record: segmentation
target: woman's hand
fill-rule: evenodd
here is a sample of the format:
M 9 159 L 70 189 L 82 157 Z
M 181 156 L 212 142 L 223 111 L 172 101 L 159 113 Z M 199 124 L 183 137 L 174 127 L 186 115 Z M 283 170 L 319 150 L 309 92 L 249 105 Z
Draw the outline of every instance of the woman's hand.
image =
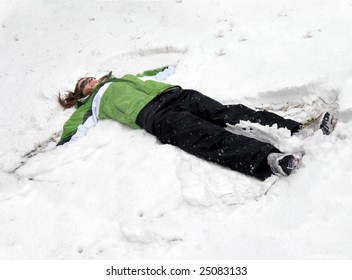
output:
M 98 79 L 100 80 L 97 80 L 101 83 L 102 82 L 108 79 L 108 77 L 109 79 L 112 73 L 112 71 L 109 72 L 109 73 L 105 75 Z

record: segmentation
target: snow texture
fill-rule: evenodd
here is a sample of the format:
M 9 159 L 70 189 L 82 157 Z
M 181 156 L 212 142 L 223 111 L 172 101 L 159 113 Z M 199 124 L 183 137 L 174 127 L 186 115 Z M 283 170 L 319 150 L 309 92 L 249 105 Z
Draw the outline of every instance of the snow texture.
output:
M 9 0 L 0 2 L 0 92 L 1 96 L 0 179 L 0 259 L 348 259 L 352 257 L 352 126 L 352 2 L 348 0 L 270 0 L 266 1 L 254 0 L 159 0 L 151 1 L 23 0 Z M 278 179 L 274 176 L 263 182 L 194 157 L 171 145 L 163 145 L 143 130 L 133 130 L 110 120 L 100 121 L 85 138 L 68 145 L 55 147 L 64 122 L 74 111 L 61 109 L 56 100 L 57 93 L 73 88 L 78 78 L 86 75 L 101 76 L 111 71 L 118 76 L 176 63 L 175 72 L 166 82 L 195 89 L 225 104 L 242 103 L 252 108 L 268 110 L 305 123 L 327 109 L 339 118 L 334 132 L 328 137 L 319 132 L 304 140 L 290 136 L 287 130 L 243 122 L 227 129 L 235 133 L 246 133 L 274 144 L 284 151 L 305 151 L 302 167 L 290 177 Z

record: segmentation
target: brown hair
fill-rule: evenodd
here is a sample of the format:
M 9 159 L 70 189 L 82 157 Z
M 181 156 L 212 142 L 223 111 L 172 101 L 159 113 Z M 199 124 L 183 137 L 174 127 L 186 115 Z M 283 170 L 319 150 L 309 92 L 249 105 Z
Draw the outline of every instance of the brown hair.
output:
M 82 90 L 79 88 L 78 84 L 81 79 L 80 78 L 76 84 L 75 89 L 72 93 L 72 91 L 67 91 L 65 92 L 67 93 L 62 96 L 60 92 L 59 93 L 57 97 L 59 104 L 65 109 L 71 108 L 71 107 L 75 106 L 78 100 L 84 97 Z
M 80 78 L 77 82 L 74 91 L 66 91 L 66 94 L 62 95 L 61 95 L 60 91 L 57 97 L 59 104 L 65 109 L 67 109 L 75 106 L 78 100 L 84 97 L 84 95 L 82 91 L 78 85 L 81 80 L 85 78 Z M 103 76 L 98 80 L 100 83 L 106 80 L 110 77 L 111 73 L 111 72 L 108 74 Z

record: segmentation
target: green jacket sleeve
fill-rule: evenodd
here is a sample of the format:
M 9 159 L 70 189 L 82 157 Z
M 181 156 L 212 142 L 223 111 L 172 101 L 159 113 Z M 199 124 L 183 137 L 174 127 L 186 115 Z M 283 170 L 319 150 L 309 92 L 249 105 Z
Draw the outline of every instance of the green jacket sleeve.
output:
M 154 76 L 160 72 L 161 72 L 167 68 L 169 66 L 165 66 L 165 67 L 156 68 L 156 69 L 147 70 L 141 73 L 139 73 L 135 76 L 137 77 L 152 76 Z

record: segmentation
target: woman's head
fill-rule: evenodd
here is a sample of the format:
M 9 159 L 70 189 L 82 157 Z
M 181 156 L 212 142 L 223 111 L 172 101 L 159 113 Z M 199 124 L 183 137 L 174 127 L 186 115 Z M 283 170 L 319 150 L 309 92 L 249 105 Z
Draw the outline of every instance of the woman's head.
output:
M 82 93 L 84 97 L 89 95 L 94 88 L 99 84 L 99 82 L 96 78 L 92 77 L 85 77 L 87 78 L 83 78 L 79 79 L 76 85 L 76 88 Z
M 61 96 L 60 92 L 58 96 L 58 101 L 62 107 L 66 108 L 70 108 L 76 105 L 77 101 L 80 99 L 85 97 L 89 95 L 99 83 L 99 80 L 98 80 L 93 77 L 84 77 L 86 78 L 81 78 L 77 81 L 74 92 L 68 90 L 65 96 Z

